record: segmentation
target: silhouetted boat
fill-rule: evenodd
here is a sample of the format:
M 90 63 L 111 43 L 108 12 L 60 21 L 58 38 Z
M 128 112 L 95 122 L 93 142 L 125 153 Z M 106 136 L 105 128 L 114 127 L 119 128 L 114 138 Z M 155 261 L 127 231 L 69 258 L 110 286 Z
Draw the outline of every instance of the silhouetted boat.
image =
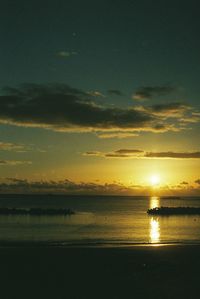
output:
M 72 215 L 76 213 L 73 210 L 69 209 L 53 209 L 35 208 L 26 209 L 16 208 L 0 208 L 0 215 Z
M 148 209 L 147 213 L 153 215 L 200 215 L 200 208 L 196 207 L 155 207 L 157 208 L 149 209 Z

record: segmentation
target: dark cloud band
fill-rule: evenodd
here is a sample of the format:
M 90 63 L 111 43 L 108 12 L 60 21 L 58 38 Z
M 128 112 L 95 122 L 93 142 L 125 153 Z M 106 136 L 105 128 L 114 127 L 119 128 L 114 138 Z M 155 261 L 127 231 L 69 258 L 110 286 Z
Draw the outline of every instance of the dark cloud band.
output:
M 64 85 L 57 84 L 43 85 L 28 84 L 18 88 L 10 88 L 4 89 L 4 94 L 0 96 L 0 123 L 31 127 L 40 127 L 58 131 L 75 132 L 122 132 L 147 131 L 156 132 L 177 131 L 175 124 L 167 123 L 165 118 L 163 118 L 159 115 L 156 115 L 155 110 L 163 111 L 162 107 L 149 109 L 138 109 L 137 107 L 123 108 L 110 108 L 96 104 L 88 94 L 80 90 Z
M 107 153 L 96 151 L 92 151 L 84 153 L 84 155 L 89 156 L 96 156 L 108 158 L 130 158 L 135 159 L 133 158 L 142 159 L 152 158 L 163 159 L 200 159 L 200 152 L 146 152 L 142 150 L 132 149 L 122 149 Z

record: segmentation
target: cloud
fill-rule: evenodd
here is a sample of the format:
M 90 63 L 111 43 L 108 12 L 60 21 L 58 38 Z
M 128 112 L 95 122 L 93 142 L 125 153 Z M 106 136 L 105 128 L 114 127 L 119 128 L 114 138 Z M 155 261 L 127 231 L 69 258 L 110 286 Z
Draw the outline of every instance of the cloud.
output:
M 185 105 L 181 103 L 168 103 L 166 104 L 158 104 L 150 106 L 139 106 L 136 108 L 140 111 L 144 111 L 144 112 L 159 116 L 170 118 L 173 117 L 178 118 L 184 116 L 187 112 L 191 110 L 191 107 L 187 105 Z
M 195 183 L 200 185 L 200 179 L 197 179 L 195 182 Z
M 188 185 L 189 183 L 185 181 L 181 182 L 181 185 Z
M 68 58 L 75 55 L 77 55 L 79 54 L 75 51 L 59 51 L 58 53 L 57 51 L 57 56 L 61 57 L 62 58 Z
M 145 152 L 144 150 L 132 149 L 120 149 L 110 152 L 90 151 L 84 153 L 84 155 L 89 156 L 95 156 L 107 158 L 122 158 L 141 159 L 200 159 L 200 152 L 149 152 Z
M 150 158 L 159 158 L 180 159 L 200 159 L 200 152 L 149 152 L 145 154 L 145 157 Z
M 3 180 L 0 184 L 0 193 L 8 193 L 12 192 L 19 193 L 58 193 L 81 194 L 124 194 L 131 192 L 132 188 L 128 187 L 121 183 L 117 183 L 117 182 L 101 184 L 91 182 L 83 183 L 85 182 L 76 183 L 71 181 L 67 179 L 60 181 L 29 181 L 25 179 L 12 178 L 8 178 Z
M 24 161 L 10 160 L 0 160 L 0 166 L 13 166 L 27 164 L 29 165 L 33 163 L 30 161 Z
M 134 106 L 126 108 L 109 107 L 98 105 L 87 93 L 64 84 L 49 84 L 45 85 L 35 84 L 26 84 L 19 88 L 4 88 L 3 93 L 0 97 L 0 123 L 28 127 L 37 127 L 65 132 L 87 132 L 106 133 L 137 133 L 142 131 L 160 133 L 171 131 L 178 131 L 182 129 L 175 124 L 166 122 L 168 110 L 178 109 L 179 108 L 161 107 L 154 107 L 150 109 L 147 108 L 143 109 Z
M 93 156 L 109 158 L 129 158 L 140 157 L 140 155 L 144 153 L 142 150 L 134 149 L 121 149 L 111 152 L 106 152 L 108 153 L 97 151 L 89 151 L 84 153 L 83 155 L 88 156 Z
M 115 138 L 121 139 L 134 137 L 138 137 L 140 135 L 136 133 L 127 132 L 123 133 L 124 132 L 114 132 L 112 133 L 99 133 L 97 136 L 102 139 L 106 139 Z
M 108 92 L 108 94 L 118 96 L 123 96 L 123 94 L 120 90 L 114 89 L 110 89 L 106 92 Z
M 164 96 L 173 93 L 177 88 L 173 86 L 167 85 L 163 85 L 165 86 L 145 86 L 138 88 L 133 96 L 133 99 L 138 100 L 151 99 L 152 97 L 159 96 Z
M 192 115 L 200 117 L 200 112 L 196 111 L 195 110 L 192 114 Z
M 31 145 L 19 144 L 15 143 L 7 142 L 0 141 L 0 151 L 11 151 L 19 153 L 30 152 L 30 151 L 39 152 L 46 152 L 46 150 L 44 149 L 38 148 L 32 144 Z
M 74 182 L 66 179 L 59 181 L 49 181 L 45 180 L 33 181 L 29 181 L 26 179 L 14 178 L 0 178 L 0 193 L 27 193 L 32 194 L 36 193 L 49 194 L 51 193 L 56 194 L 74 194 L 113 195 L 151 195 L 151 187 L 149 186 L 133 184 L 126 185 L 120 182 L 105 183 L 83 182 Z M 157 190 L 158 194 L 165 195 L 184 195 L 188 194 L 199 195 L 199 187 L 197 188 L 191 185 L 182 185 L 163 185 Z
M 133 156 L 125 154 L 122 154 L 118 153 L 120 154 L 113 152 L 115 153 L 105 153 L 104 157 L 113 158 L 129 158 Z
M 88 91 L 87 94 L 93 97 L 101 97 L 105 98 L 105 94 L 104 96 L 101 92 L 97 91 Z
M 182 117 L 180 121 L 184 124 L 184 123 L 188 124 L 189 123 L 198 123 L 200 120 L 200 113 L 198 113 L 192 112 L 190 116 L 189 117 L 183 116 L 185 117 Z
M 115 153 L 122 154 L 129 154 L 127 155 L 132 154 L 139 154 L 143 153 L 143 150 L 133 149 L 118 149 L 120 150 L 116 150 Z
M 23 152 L 27 151 L 27 147 L 25 145 L 12 143 L 8 142 L 0 142 L 0 151 L 10 151 Z
M 104 154 L 102 152 L 98 151 L 88 151 L 84 153 L 83 154 L 83 155 L 88 156 L 101 156 Z

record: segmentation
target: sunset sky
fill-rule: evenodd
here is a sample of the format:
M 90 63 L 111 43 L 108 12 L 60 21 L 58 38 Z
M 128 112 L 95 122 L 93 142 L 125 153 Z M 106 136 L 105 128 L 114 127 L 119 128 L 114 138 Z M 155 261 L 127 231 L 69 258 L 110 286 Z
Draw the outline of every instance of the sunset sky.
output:
M 141 195 L 150 193 L 169 194 L 198 195 L 200 190 L 200 86 L 199 82 L 200 66 L 200 42 L 199 35 L 200 25 L 198 1 L 164 0 L 84 1 L 46 0 L 42 1 L 8 0 L 1 3 L 0 18 L 0 37 L 1 41 L 0 58 L 1 63 L 0 74 L 1 93 L 0 98 L 0 192 L 52 192 Z

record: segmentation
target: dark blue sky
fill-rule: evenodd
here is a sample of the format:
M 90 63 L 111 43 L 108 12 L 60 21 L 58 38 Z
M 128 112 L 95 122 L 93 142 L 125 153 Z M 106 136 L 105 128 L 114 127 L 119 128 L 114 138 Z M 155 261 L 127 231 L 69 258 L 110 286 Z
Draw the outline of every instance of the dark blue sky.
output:
M 198 1 L 103 1 L 11 1 L 7 0 L 1 6 L 0 18 L 1 54 L 1 68 L 0 75 L 1 85 L 12 85 L 24 82 L 60 82 L 67 83 L 77 88 L 105 90 L 112 88 L 120 89 L 129 95 L 139 86 L 149 85 L 174 84 L 183 87 L 192 101 L 199 95 L 199 87 L 198 80 L 200 68 L 199 60 L 200 46 L 199 36 L 200 22 L 198 14 Z M 57 54 L 62 51 L 77 53 L 68 57 L 61 57 Z

